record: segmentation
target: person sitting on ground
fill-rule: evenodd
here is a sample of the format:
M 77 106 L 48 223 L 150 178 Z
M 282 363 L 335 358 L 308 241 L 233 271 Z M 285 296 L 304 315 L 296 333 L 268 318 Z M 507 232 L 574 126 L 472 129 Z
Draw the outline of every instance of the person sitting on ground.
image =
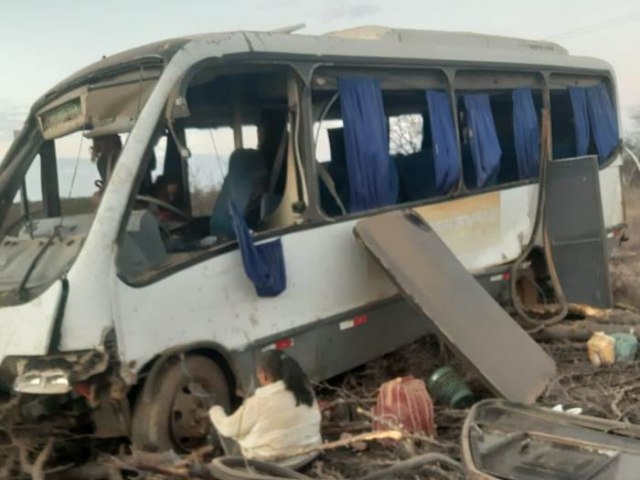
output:
M 221 406 L 215 406 L 210 409 L 209 416 L 219 435 L 226 455 L 241 455 L 249 459 L 273 461 L 304 448 L 317 446 L 322 443 L 320 431 L 321 415 L 311 386 L 303 370 L 296 361 L 284 353 L 276 350 L 268 350 L 260 354 L 257 369 L 257 376 L 260 386 L 233 415 L 227 416 Z M 303 466 L 316 457 L 317 451 L 277 461 L 279 465 L 294 468 Z

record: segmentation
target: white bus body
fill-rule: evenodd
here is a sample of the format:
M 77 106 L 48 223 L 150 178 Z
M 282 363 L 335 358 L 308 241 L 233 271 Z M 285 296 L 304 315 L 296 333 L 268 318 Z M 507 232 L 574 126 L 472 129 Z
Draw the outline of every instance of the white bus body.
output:
M 467 189 L 463 183 L 448 195 L 362 213 L 330 217 L 320 207 L 313 137 L 318 117 L 312 85 L 316 69 L 365 69 L 369 72 L 440 71 L 455 99 L 457 71 L 489 73 L 517 82 L 520 75 L 539 80 L 541 98 L 548 98 L 550 90 L 572 84 L 607 83 L 615 105 L 615 83 L 610 66 L 598 60 L 575 57 L 553 44 L 478 35 L 375 29 L 360 29 L 323 36 L 244 32 L 217 34 L 157 43 L 103 60 L 61 83 L 38 102 L 0 168 L 0 187 L 6 215 L 26 169 L 17 164 L 31 162 L 44 143 L 79 130 L 95 137 L 100 127 L 107 133 L 129 133 L 96 213 L 85 217 L 50 215 L 49 220 L 32 220 L 43 228 L 42 242 L 59 223 L 75 227 L 61 234 L 61 242 L 75 236 L 79 245 L 68 261 L 31 293 L 8 288 L 0 313 L 0 360 L 4 389 L 48 395 L 86 396 L 97 435 L 132 435 L 143 443 L 187 449 L 190 444 L 167 431 L 179 429 L 168 418 L 149 420 L 154 415 L 175 412 L 171 405 L 158 407 L 148 385 L 154 382 L 166 397 L 176 395 L 161 383 L 178 388 L 169 378 L 174 365 L 190 368 L 189 358 L 208 358 L 231 394 L 251 391 L 254 353 L 266 348 L 286 348 L 316 380 L 330 377 L 410 342 L 430 329 L 404 300 L 384 272 L 354 239 L 353 228 L 357 219 L 395 208 L 412 208 L 424 217 L 469 270 L 498 299 L 508 303 L 508 270 L 531 237 L 538 192 L 537 180 L 509 182 L 484 189 Z M 290 140 L 285 161 L 287 178 L 281 207 L 276 227 L 265 229 L 260 238 L 281 237 L 286 264 L 287 284 L 285 292 L 273 298 L 259 298 L 243 269 L 241 254 L 234 242 L 217 243 L 201 250 L 168 253 L 167 265 L 133 277 L 122 274 L 118 259 L 126 239 L 150 215 L 133 207 L 149 147 L 170 123 L 188 122 L 194 107 L 187 93 L 210 80 L 202 71 L 210 68 L 212 76 L 272 68 L 286 70 L 289 110 L 299 123 L 289 124 Z M 109 104 L 108 100 L 95 100 L 96 89 L 88 88 L 100 74 L 119 71 L 148 72 L 157 70 L 147 85 L 140 111 L 119 116 L 98 105 Z M 619 168 L 621 164 L 618 151 L 601 166 L 600 179 L 604 220 L 612 245 L 624 225 Z M 88 99 L 59 123 L 42 115 L 76 97 Z M 104 418 L 120 426 L 112 432 L 101 431 Z M 242 134 L 233 114 L 236 146 L 242 146 Z M 107 413 L 104 405 L 108 400 L 120 406 Z M 102 387 L 120 385 L 119 395 Z M 108 114 L 120 122 L 110 128 Z M 302 202 L 304 208 L 292 208 L 294 202 Z M 466 83 L 460 89 L 474 89 Z

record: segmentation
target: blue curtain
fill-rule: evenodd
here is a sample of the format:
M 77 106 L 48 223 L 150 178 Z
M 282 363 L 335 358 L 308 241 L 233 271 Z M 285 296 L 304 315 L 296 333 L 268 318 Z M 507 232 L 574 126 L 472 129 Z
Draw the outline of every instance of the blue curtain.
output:
M 428 90 L 426 93 L 433 148 L 433 155 L 435 167 L 435 178 L 436 190 L 439 195 L 447 194 L 459 182 L 460 168 L 456 143 L 456 131 L 448 94 L 440 91 Z
M 527 179 L 537 177 L 539 170 L 540 140 L 540 130 L 538 119 L 533 100 L 532 93 L 530 88 L 519 88 L 512 91 L 513 109 L 513 123 L 515 150 L 519 175 L 519 179 Z
M 587 102 L 589 118 L 592 133 L 598 153 L 600 162 L 607 159 L 618 145 L 620 140 L 616 114 L 614 109 L 606 87 L 603 83 L 587 88 Z
M 588 151 L 589 141 L 589 118 L 587 106 L 587 102 L 586 89 L 582 87 L 569 87 L 569 92 L 572 106 L 576 141 L 576 155 L 581 156 L 586 155 Z
M 229 211 L 238 242 L 246 275 L 253 282 L 257 295 L 263 297 L 275 297 L 284 291 L 286 287 L 286 273 L 282 243 L 280 239 L 272 240 L 262 243 L 254 244 L 248 227 L 240 211 L 233 203 L 229 202 Z
M 481 187 L 485 186 L 490 178 L 494 178 L 498 172 L 502 153 L 496 131 L 488 94 L 472 94 L 463 96 L 467 115 L 467 124 L 469 128 L 469 136 L 471 152 L 476 172 L 476 186 Z
M 377 81 L 370 78 L 341 77 L 338 82 L 344 131 L 345 149 L 350 189 L 350 211 L 355 212 L 395 204 L 398 196 L 398 183 L 397 172 L 389 154 L 389 144 L 387 122 L 384 111 L 381 90 Z

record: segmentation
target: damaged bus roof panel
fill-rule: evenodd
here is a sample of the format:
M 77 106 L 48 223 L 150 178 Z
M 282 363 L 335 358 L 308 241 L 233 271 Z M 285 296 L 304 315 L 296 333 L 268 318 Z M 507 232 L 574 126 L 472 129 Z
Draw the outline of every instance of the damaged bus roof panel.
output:
M 543 350 L 490 296 L 460 262 L 428 224 L 412 213 L 394 212 L 362 220 L 356 224 L 355 233 L 413 305 L 431 321 L 445 341 L 475 369 L 494 392 L 511 401 L 528 404 L 534 402 L 555 374 L 555 363 Z

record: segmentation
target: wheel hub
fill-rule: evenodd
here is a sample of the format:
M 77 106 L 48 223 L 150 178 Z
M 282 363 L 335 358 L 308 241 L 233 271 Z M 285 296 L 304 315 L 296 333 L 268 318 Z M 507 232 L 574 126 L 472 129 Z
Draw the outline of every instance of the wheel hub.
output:
M 211 428 L 210 421 L 206 415 L 207 410 L 207 406 L 204 398 L 196 394 L 198 389 L 194 388 L 188 384 L 184 384 L 177 392 L 174 398 L 171 411 L 171 432 L 175 443 L 185 450 L 191 450 L 202 445 Z

